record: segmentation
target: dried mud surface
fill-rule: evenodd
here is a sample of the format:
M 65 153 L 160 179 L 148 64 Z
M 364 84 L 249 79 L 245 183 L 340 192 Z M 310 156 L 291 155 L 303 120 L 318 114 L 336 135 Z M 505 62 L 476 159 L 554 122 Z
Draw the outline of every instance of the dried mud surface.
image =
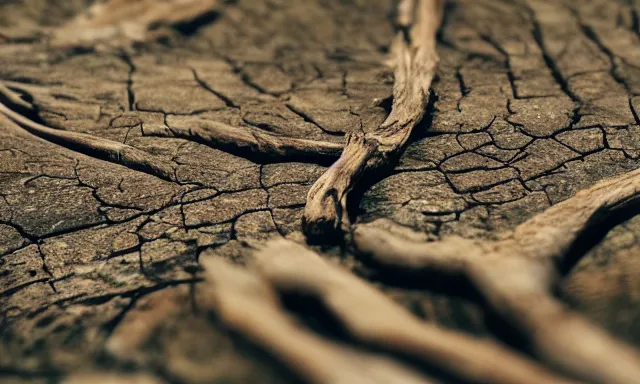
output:
M 263 156 L 245 147 L 218 146 L 165 133 L 214 121 L 244 130 L 343 145 L 347 134 L 376 128 L 389 113 L 394 78 L 385 64 L 393 34 L 394 1 L 244 0 L 224 2 L 214 16 L 199 24 L 184 25 L 158 40 L 137 46 L 134 52 L 52 51 L 40 39 L 38 29 L 58 26 L 86 7 L 89 1 L 21 1 L 0 1 L 0 81 L 19 85 L 31 96 L 38 120 L 52 128 L 112 140 L 150 153 L 173 170 L 169 178 L 93 156 L 90 152 L 36 138 L 0 114 L 0 382 L 14 383 L 84 382 L 75 374 L 123 373 L 134 383 L 284 383 L 298 380 L 281 361 L 228 327 L 203 303 L 201 263 L 208 259 L 225 259 L 243 267 L 259 242 L 275 235 L 299 238 L 308 190 L 333 161 L 334 153 L 288 159 Z M 470 239 L 490 239 L 601 180 L 636 169 L 640 164 L 640 4 L 632 0 L 453 0 L 447 5 L 437 47 L 440 60 L 427 113 L 395 168 L 370 175 L 349 203 L 352 223 L 386 219 L 424 233 L 423 241 L 455 235 Z M 556 293 L 562 301 L 618 338 L 640 347 L 640 258 L 640 219 L 628 212 L 611 231 L 593 239 L 595 245 L 563 278 Z M 366 279 L 425 322 L 504 342 L 516 349 L 527 349 L 492 321 L 475 294 L 457 285 L 430 281 L 417 284 L 365 266 L 350 248 L 327 244 L 315 246 L 322 257 Z M 285 307 L 301 324 L 326 338 L 359 347 L 317 305 L 299 297 L 285 297 Z

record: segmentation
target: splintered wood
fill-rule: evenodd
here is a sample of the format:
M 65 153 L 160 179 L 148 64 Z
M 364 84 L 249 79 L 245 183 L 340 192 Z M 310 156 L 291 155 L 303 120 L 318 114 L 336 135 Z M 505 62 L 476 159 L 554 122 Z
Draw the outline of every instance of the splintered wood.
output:
M 427 105 L 431 84 L 436 72 L 438 57 L 436 50 L 436 34 L 442 18 L 444 0 L 429 0 L 405 1 L 400 3 L 398 22 L 400 28 L 392 44 L 390 63 L 394 69 L 394 84 L 392 109 L 386 120 L 376 129 L 370 132 L 352 134 L 347 140 L 346 147 L 339 160 L 331 166 L 327 172 L 319 178 L 308 193 L 303 223 L 306 233 L 311 237 L 323 237 L 341 232 L 348 227 L 348 217 L 346 208 L 348 195 L 358 181 L 366 172 L 393 164 L 406 145 L 414 128 L 423 118 Z M 407 27 L 409 32 L 405 33 Z

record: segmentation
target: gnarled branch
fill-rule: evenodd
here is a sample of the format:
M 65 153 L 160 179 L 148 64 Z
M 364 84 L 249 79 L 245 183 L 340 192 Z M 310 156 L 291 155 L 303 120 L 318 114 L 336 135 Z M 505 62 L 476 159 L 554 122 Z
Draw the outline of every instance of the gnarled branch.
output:
M 342 383 L 347 384 L 384 383 L 390 382 L 406 384 L 425 384 L 431 381 L 407 367 L 390 359 L 335 343 L 324 339 L 298 326 L 294 322 L 282 309 L 274 291 L 264 280 L 253 274 L 220 259 L 211 258 L 203 261 L 206 271 L 207 284 L 200 292 L 200 303 L 204 309 L 215 312 L 225 324 L 269 351 L 307 382 L 326 384 Z
M 185 123 L 173 123 L 168 127 L 143 128 L 143 134 L 148 136 L 177 137 L 201 143 L 219 149 L 244 152 L 260 156 L 262 160 L 273 159 L 281 161 L 288 159 L 312 159 L 318 161 L 333 160 L 339 156 L 343 148 L 341 144 L 328 142 L 285 137 L 276 135 L 251 127 L 236 128 L 220 122 L 200 120 L 197 126 L 190 126 Z
M 349 193 L 364 173 L 392 163 L 405 147 L 414 127 L 420 122 L 425 112 L 431 85 L 439 59 L 436 50 L 436 34 L 441 21 L 443 10 L 443 0 L 417 0 L 401 3 L 399 24 L 402 28 L 397 34 L 392 44 L 391 63 L 395 69 L 394 96 L 391 113 L 381 125 L 371 132 L 352 134 L 341 157 L 313 186 L 308 194 L 303 223 L 306 234 L 312 238 L 340 231 L 349 224 L 346 214 L 346 202 Z M 408 35 L 404 32 L 409 19 L 412 23 Z
M 597 184 L 552 207 L 522 224 L 496 241 L 475 241 L 456 238 L 446 238 L 439 242 L 421 243 L 402 239 L 385 231 L 366 226 L 358 226 L 354 236 L 355 247 L 371 256 L 374 262 L 384 266 L 413 272 L 433 272 L 466 277 L 480 292 L 491 307 L 529 340 L 534 352 L 549 363 L 585 380 L 600 383 L 636 383 L 640 377 L 640 354 L 631 347 L 613 338 L 597 327 L 563 306 L 551 293 L 559 275 L 559 265 L 580 235 L 591 226 L 601 223 L 608 215 L 637 203 L 640 198 L 640 170 L 636 170 Z
M 24 130 L 46 141 L 60 145 L 94 157 L 98 157 L 111 162 L 122 165 L 141 171 L 168 181 L 177 181 L 174 170 L 174 164 L 166 160 L 143 151 L 126 144 L 82 133 L 58 130 L 40 124 L 16 112 L 0 102 L 0 112 Z M 17 96 L 16 105 L 32 109 L 34 107 L 6 88 L 0 87 L 0 95 L 9 100 L 14 100 Z
M 327 263 L 312 251 L 288 240 L 280 239 L 271 242 L 255 254 L 255 264 L 263 276 L 279 290 L 307 294 L 319 299 L 344 326 L 355 339 L 385 349 L 415 358 L 444 370 L 455 376 L 474 382 L 509 383 L 553 383 L 568 382 L 534 363 L 488 340 L 481 340 L 452 331 L 448 331 L 420 321 L 403 308 L 362 280 L 350 273 Z

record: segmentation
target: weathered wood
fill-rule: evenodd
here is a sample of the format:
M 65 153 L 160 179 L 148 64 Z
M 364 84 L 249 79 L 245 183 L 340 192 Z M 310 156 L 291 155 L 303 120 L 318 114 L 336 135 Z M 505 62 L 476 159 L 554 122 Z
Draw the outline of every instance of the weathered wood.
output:
M 480 291 L 489 306 L 526 338 L 540 358 L 589 382 L 608 383 L 636 383 L 640 375 L 640 355 L 634 348 L 612 338 L 596 326 L 564 307 L 552 295 L 563 260 L 580 235 L 591 227 L 599 225 L 614 212 L 636 208 L 640 194 L 640 170 L 636 170 L 611 179 L 605 180 L 548 209 L 501 236 L 500 240 L 494 241 L 447 238 L 435 243 L 419 243 L 403 240 L 379 229 L 363 227 L 356 229 L 354 239 L 357 248 L 373 257 L 374 261 L 380 265 L 415 272 L 442 273 L 452 276 L 465 276 Z
M 288 317 L 280 306 L 275 292 L 265 281 L 256 276 L 218 259 L 210 259 L 203 262 L 210 288 L 200 294 L 205 296 L 203 309 L 214 311 L 230 327 L 262 345 L 280 359 L 307 382 L 316 383 L 385 383 L 390 381 L 409 384 L 430 383 L 431 381 L 390 359 L 347 347 L 321 338 L 299 327 Z
M 88 2 L 81 0 L 29 1 L 0 2 L 0 317 L 0 382 L 17 383 L 100 380 L 185 383 L 355 382 L 375 378 L 444 382 L 487 380 L 499 382 L 636 382 L 638 345 L 640 220 L 635 216 L 635 180 L 639 164 L 640 52 L 637 4 L 627 1 L 449 0 L 443 10 L 440 2 L 412 0 L 297 1 L 285 0 L 189 1 L 190 6 L 167 13 L 179 2 L 127 1 Z M 85 15 L 104 4 L 123 7 L 89 21 Z M 271 237 L 287 237 L 286 247 L 259 249 Z M 62 31 L 71 32 L 62 46 L 53 40 Z M 320 245 L 306 249 L 304 231 Z
M 303 225 L 307 234 L 312 237 L 327 237 L 327 234 L 334 236 L 348 228 L 347 202 L 348 194 L 364 173 L 393 163 L 406 145 L 414 127 L 422 120 L 426 109 L 431 84 L 436 72 L 438 57 L 436 50 L 436 34 L 441 22 L 444 0 L 419 0 L 412 4 L 401 4 L 406 8 L 400 11 L 401 23 L 406 23 L 408 18 L 407 14 L 411 14 L 411 25 L 402 26 L 410 29 L 407 36 L 404 31 L 398 31 L 391 46 L 391 64 L 394 69 L 394 80 L 393 103 L 389 116 L 375 129 L 369 132 L 356 133 L 348 139 L 344 152 L 323 176 L 319 178 L 309 192 L 306 205 Z
M 453 376 L 472 382 L 513 383 L 551 383 L 570 382 L 551 373 L 522 357 L 493 342 L 473 338 L 438 328 L 420 321 L 366 282 L 339 268 L 328 264 L 316 254 L 300 245 L 287 240 L 275 240 L 255 254 L 255 261 L 260 272 L 276 288 L 285 292 L 304 294 L 315 297 L 334 314 L 354 338 L 365 343 L 417 359 L 446 371 Z

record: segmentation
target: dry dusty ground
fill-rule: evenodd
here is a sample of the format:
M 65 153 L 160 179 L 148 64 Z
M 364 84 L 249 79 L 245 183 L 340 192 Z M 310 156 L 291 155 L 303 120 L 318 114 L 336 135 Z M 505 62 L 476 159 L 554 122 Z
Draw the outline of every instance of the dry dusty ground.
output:
M 399 373 L 390 382 L 454 382 L 474 379 L 438 362 L 430 364 L 403 347 L 388 348 L 344 323 L 343 311 L 378 318 L 357 295 L 346 310 L 333 308 L 328 296 L 348 296 L 354 274 L 395 302 L 424 323 L 494 341 L 567 377 L 606 383 L 611 376 L 579 372 L 536 348 L 526 328 L 515 329 L 498 306 L 466 280 L 436 274 L 410 276 L 373 263 L 338 233 L 315 240 L 312 248 L 331 264 L 345 282 L 345 292 L 304 289 L 305 281 L 288 283 L 262 265 L 264 281 L 244 268 L 265 239 L 280 235 L 303 243 L 302 218 L 309 189 L 337 157 L 347 135 L 374 130 L 390 114 L 394 77 L 388 66 L 396 3 L 390 0 L 223 0 L 202 17 L 158 29 L 158 36 L 130 47 L 58 49 L 50 46 L 46 34 L 89 6 L 90 1 L 0 0 L 0 82 L 22 94 L 34 110 L 16 112 L 51 128 L 123 144 L 145 153 L 171 172 L 112 158 L 71 141 L 37 138 L 0 112 L 0 383 L 89 382 L 88 377 L 69 374 L 123 373 L 136 383 L 187 383 L 382 382 L 380 370 Z M 423 121 L 416 127 L 397 165 L 366 174 L 348 199 L 350 224 L 371 223 L 386 230 L 399 224 L 419 233 L 410 235 L 422 241 L 458 236 L 468 239 L 489 240 L 602 180 L 635 170 L 640 163 L 640 4 L 634 0 L 450 0 L 436 44 L 440 61 Z M 628 205 L 578 239 L 557 268 L 561 275 L 553 291 L 562 302 L 619 339 L 640 348 L 640 219 Z M 263 133 L 324 143 L 327 151 L 261 154 L 255 146 L 209 140 L 188 130 L 213 122 L 236 128 L 235 132 Z M 312 256 L 299 273 L 325 272 Z M 286 251 L 261 250 L 263 259 Z M 496 280 L 509 279 L 509 270 L 495 274 Z M 329 366 L 338 376 L 318 374 Z M 617 382 L 636 383 L 640 376 Z M 536 300 L 523 305 L 536 309 Z

